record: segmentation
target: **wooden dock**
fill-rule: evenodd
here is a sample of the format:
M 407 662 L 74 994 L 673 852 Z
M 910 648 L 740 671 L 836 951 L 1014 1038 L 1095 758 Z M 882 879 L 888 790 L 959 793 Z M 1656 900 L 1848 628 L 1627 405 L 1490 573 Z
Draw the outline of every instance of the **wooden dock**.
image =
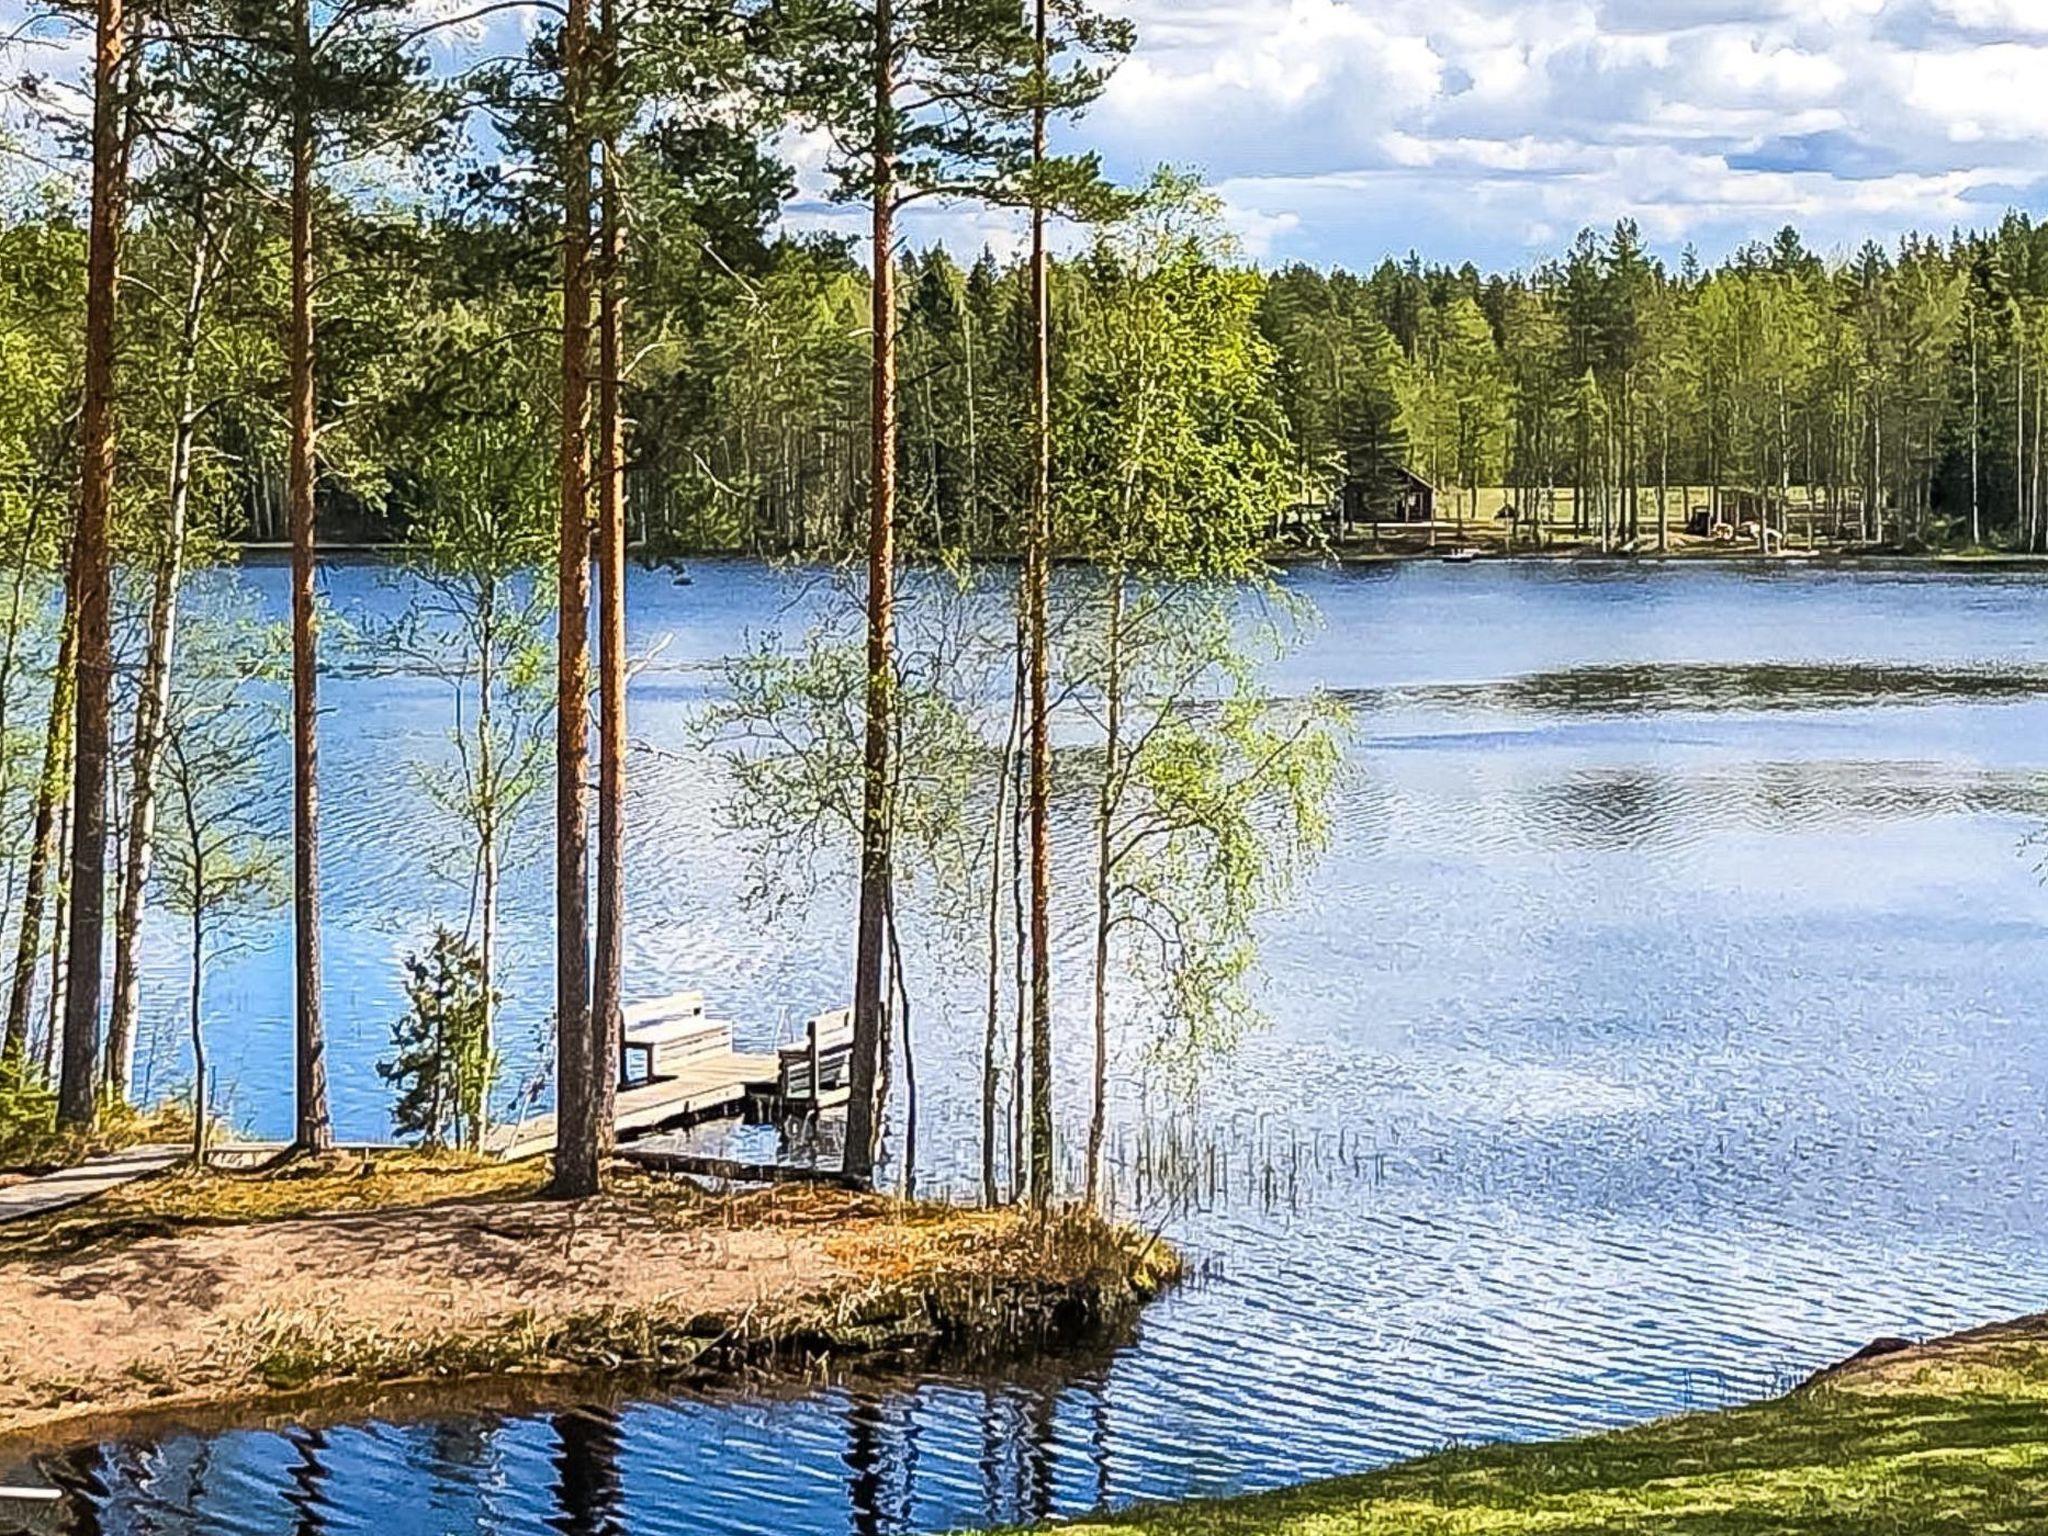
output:
M 731 1023 L 707 1016 L 701 992 L 688 991 L 629 1005 L 624 1011 L 614 1132 L 621 1141 L 645 1132 L 743 1112 L 751 1099 L 776 1094 L 780 1065 L 777 1056 L 744 1054 L 733 1049 Z M 498 1127 L 485 1136 L 485 1150 L 510 1160 L 551 1153 L 556 1141 L 555 1115 L 546 1114 Z
M 619 1088 L 614 1125 L 620 1138 L 719 1115 L 740 1113 L 751 1096 L 774 1092 L 778 1064 L 775 1057 L 730 1051 L 705 1056 L 671 1076 Z M 485 1151 L 512 1160 L 552 1153 L 556 1137 L 555 1116 L 551 1113 L 491 1129 L 485 1139 Z
M 852 1036 L 850 1009 L 831 1010 L 808 1019 L 802 1040 L 770 1054 L 743 1053 L 733 1049 L 731 1023 L 707 1016 L 701 992 L 688 991 L 629 1005 L 624 1011 L 614 1132 L 619 1141 L 713 1117 L 753 1113 L 770 1118 L 811 1117 L 847 1102 Z M 494 1128 L 483 1139 L 486 1152 L 514 1160 L 548 1154 L 557 1141 L 555 1116 L 547 1113 Z

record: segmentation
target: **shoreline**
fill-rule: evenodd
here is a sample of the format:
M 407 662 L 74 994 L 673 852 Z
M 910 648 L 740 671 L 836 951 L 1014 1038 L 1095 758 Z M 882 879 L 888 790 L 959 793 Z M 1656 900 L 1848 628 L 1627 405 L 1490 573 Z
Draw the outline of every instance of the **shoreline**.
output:
M 1449 1449 L 1364 1473 L 1254 1494 L 1147 1504 L 1030 1529 L 1072 1536 L 1451 1536 L 1531 1536 L 1565 1530 L 1576 1536 L 1632 1536 L 1645 1531 L 1684 1531 L 1689 1536 L 1756 1536 L 1763 1532 L 1823 1536 L 1880 1530 L 1895 1536 L 2034 1530 L 2048 1507 L 2048 1313 L 1919 1341 L 1880 1339 L 1775 1398 L 1557 1441 L 1503 1442 Z
M 1764 553 L 1753 548 L 1699 543 L 1665 550 L 1603 551 L 1590 544 L 1570 543 L 1508 552 L 1489 543 L 1446 534 L 1435 549 L 1405 543 L 1376 548 L 1368 543 L 1320 546 L 1275 545 L 1266 551 L 1265 562 L 1276 569 L 1446 563 L 1452 549 L 1470 548 L 1474 564 L 1579 564 L 1624 567 L 1706 566 L 1773 569 L 1780 568 L 1977 570 L 2048 570 L 2048 553 L 1966 549 L 1913 551 L 1841 547 L 1803 548 Z M 661 570 L 687 565 L 784 566 L 825 570 L 840 563 L 826 551 L 762 553 L 709 548 L 666 551 L 642 569 Z M 402 544 L 342 540 L 321 545 L 320 564 L 401 567 L 408 557 Z M 240 543 L 226 546 L 234 557 L 226 563 L 247 568 L 274 568 L 288 563 L 289 545 Z M 975 552 L 965 557 L 969 566 L 1013 567 L 1019 558 L 1014 551 Z M 932 563 L 931 552 L 912 550 L 901 556 L 907 566 Z M 1078 566 L 1088 562 L 1074 557 L 1058 557 L 1055 565 Z
M 167 1176 L 0 1235 L 0 1458 L 198 1420 L 223 1426 L 322 1401 L 578 1395 L 595 1380 L 650 1390 L 939 1359 L 963 1364 L 1108 1337 L 1180 1276 L 1178 1255 L 1147 1235 L 1071 1210 L 1047 1219 L 798 1186 L 720 1195 L 674 1181 L 620 1174 L 614 1193 L 591 1202 L 557 1203 L 536 1197 L 542 1170 L 425 1165 L 391 1158 L 384 1193 L 347 1188 L 377 1182 L 380 1173 L 316 1173 L 281 1214 L 264 1217 L 232 1203 L 271 1182 L 216 1174 Z

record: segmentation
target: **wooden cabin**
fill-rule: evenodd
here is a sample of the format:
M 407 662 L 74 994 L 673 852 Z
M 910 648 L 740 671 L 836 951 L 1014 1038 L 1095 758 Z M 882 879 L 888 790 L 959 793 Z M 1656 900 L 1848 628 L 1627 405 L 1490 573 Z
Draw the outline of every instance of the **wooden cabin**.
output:
M 1427 524 L 1436 520 L 1437 487 L 1405 465 L 1383 465 L 1375 473 L 1352 472 L 1339 489 L 1338 513 L 1343 527 L 1383 523 Z

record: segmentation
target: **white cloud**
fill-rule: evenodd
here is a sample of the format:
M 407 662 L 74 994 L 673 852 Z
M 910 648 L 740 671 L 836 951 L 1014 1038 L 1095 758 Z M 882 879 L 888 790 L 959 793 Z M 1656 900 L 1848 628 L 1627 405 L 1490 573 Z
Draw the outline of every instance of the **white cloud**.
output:
M 1709 255 L 1796 221 L 1821 245 L 1995 219 L 2008 204 L 2042 205 L 2048 170 L 2036 151 L 2048 123 L 2048 0 L 1249 0 L 1239 5 L 1120 0 L 1141 31 L 1138 53 L 1081 129 L 1128 176 L 1157 161 L 1198 165 L 1218 180 L 1241 217 L 1261 220 L 1269 255 L 1365 264 L 1414 248 L 1433 258 L 1510 264 L 1549 254 L 1571 230 L 1633 216 L 1667 249 L 1696 240 Z
M 1415 248 L 1429 258 L 1508 266 L 1551 255 L 1577 228 L 1632 216 L 1667 251 L 1695 241 L 1709 257 L 1795 221 L 1823 248 L 1995 219 L 2009 206 L 2048 208 L 2048 0 L 1101 0 L 1137 22 L 1140 46 L 1071 138 L 1102 149 L 1113 173 L 1136 180 L 1161 163 L 1201 168 L 1219 183 L 1244 246 L 1260 259 L 1340 261 L 1360 267 Z M 962 249 L 1016 247 L 1017 222 L 1005 214 L 956 209 L 919 212 L 908 233 Z M 859 233 L 860 215 L 824 201 L 818 145 L 789 140 L 801 191 L 790 224 Z M 516 44 L 530 18 L 512 11 L 444 45 L 465 56 Z M 43 53 L 58 72 L 80 52 L 75 36 Z M 460 13 L 460 0 L 416 0 L 422 15 Z M 20 18 L 24 0 L 0 0 L 0 21 Z

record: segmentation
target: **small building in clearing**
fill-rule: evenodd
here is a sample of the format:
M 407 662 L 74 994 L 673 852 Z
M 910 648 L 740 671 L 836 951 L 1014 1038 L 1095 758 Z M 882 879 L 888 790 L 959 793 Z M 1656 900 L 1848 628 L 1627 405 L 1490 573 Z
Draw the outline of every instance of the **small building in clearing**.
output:
M 1341 486 L 1338 510 L 1343 527 L 1375 523 L 1429 523 L 1435 520 L 1436 487 L 1405 465 L 1381 465 L 1370 473 L 1353 472 Z

